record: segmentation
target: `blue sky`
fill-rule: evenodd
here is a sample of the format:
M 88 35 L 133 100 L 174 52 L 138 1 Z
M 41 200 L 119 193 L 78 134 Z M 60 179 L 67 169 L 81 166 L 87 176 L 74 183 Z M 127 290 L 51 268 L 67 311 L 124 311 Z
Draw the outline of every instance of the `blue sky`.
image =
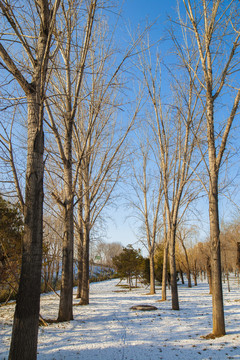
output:
M 161 21 L 165 21 L 166 15 L 174 13 L 174 8 L 176 8 L 177 0 L 167 0 L 169 1 L 161 0 L 125 0 L 123 7 L 123 15 L 126 16 L 126 20 L 129 20 L 133 24 L 137 24 L 143 22 L 147 18 L 152 21 L 157 17 L 159 17 Z

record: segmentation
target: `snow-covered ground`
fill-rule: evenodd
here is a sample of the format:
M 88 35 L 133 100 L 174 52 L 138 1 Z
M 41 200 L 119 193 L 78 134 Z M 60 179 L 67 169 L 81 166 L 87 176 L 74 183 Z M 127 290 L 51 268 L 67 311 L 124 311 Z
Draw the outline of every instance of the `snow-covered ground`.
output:
M 119 280 L 114 280 L 91 284 L 90 293 L 90 306 L 74 306 L 74 320 L 66 323 L 51 324 L 47 327 L 39 327 L 38 360 L 49 359 L 53 360 L 68 359 L 95 360 L 136 360 L 207 359 L 240 359 L 240 290 L 236 280 L 232 279 L 231 292 L 227 293 L 227 287 L 224 283 L 225 316 L 227 335 L 223 337 L 214 339 L 205 339 L 201 337 L 210 333 L 212 328 L 211 321 L 211 297 L 206 283 L 200 283 L 197 287 L 189 288 L 185 285 L 179 285 L 180 311 L 171 311 L 170 293 L 166 302 L 157 302 L 161 297 L 159 288 L 154 296 L 147 295 L 148 290 L 144 288 L 134 289 L 130 292 L 123 288 L 116 286 Z M 14 305 L 8 305 L 0 308 L 0 359 L 7 359 L 10 342 L 12 320 Z M 59 299 L 55 293 L 41 296 L 41 315 L 45 318 L 57 319 Z M 134 311 L 129 308 L 138 304 L 147 304 L 157 306 L 158 310 L 154 311 Z

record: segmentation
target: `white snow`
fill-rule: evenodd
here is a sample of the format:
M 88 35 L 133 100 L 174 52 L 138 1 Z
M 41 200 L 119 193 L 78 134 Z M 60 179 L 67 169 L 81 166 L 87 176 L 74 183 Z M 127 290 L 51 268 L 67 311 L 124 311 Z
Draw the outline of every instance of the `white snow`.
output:
M 179 284 L 180 311 L 171 311 L 170 290 L 167 302 L 157 302 L 161 297 L 161 292 L 158 287 L 156 295 L 147 295 L 148 290 L 143 287 L 129 291 L 120 287 L 116 287 L 118 280 L 114 280 L 90 284 L 90 306 L 74 306 L 74 320 L 66 323 L 55 323 L 39 329 L 38 360 L 49 360 L 72 359 L 91 360 L 95 359 L 104 360 L 140 360 L 181 359 L 188 360 L 203 359 L 207 360 L 216 359 L 240 359 L 240 295 L 239 286 L 236 279 L 232 276 L 231 283 L 231 293 L 227 292 L 227 287 L 224 283 L 225 318 L 227 335 L 216 339 L 206 339 L 201 337 L 210 333 L 212 329 L 211 310 L 211 296 L 206 282 L 199 283 L 197 287 L 189 288 L 185 285 Z M 12 318 L 14 310 L 14 304 L 0 307 L 0 360 L 7 359 L 11 335 Z M 59 298 L 53 293 L 41 296 L 41 315 L 45 318 L 57 319 Z M 129 308 L 138 304 L 147 304 L 157 306 L 159 310 L 153 311 L 134 311 Z M 74 299 L 76 305 L 78 300 Z

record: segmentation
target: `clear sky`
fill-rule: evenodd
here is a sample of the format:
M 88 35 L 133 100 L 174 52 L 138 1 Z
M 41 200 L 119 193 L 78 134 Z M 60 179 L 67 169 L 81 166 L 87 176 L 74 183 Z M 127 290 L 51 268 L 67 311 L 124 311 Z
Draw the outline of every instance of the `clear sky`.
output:
M 176 7 L 177 1 L 175 0 L 125 0 L 123 4 L 123 16 L 130 22 L 134 25 L 141 23 L 147 18 L 151 21 L 155 20 L 158 16 L 163 23 L 167 16 L 173 14 Z

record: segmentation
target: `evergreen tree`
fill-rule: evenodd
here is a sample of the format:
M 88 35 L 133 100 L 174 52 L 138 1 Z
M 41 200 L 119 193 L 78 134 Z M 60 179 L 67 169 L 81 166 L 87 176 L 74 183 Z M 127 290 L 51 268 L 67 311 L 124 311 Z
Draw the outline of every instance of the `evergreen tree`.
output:
M 0 296 L 1 300 L 6 300 L 10 294 L 15 293 L 18 287 L 21 259 L 21 246 L 23 231 L 23 224 L 22 217 L 19 210 L 19 206 L 12 204 L 5 200 L 0 194 L 0 275 L 1 283 Z
M 129 288 L 131 291 L 132 281 L 133 276 L 134 278 L 135 276 L 137 280 L 137 277 L 142 273 L 144 265 L 144 259 L 141 254 L 139 249 L 137 250 L 132 247 L 132 245 L 128 245 L 127 247 L 123 248 L 123 250 L 119 255 L 114 257 L 113 260 L 113 264 L 118 274 L 121 279 L 126 278 L 128 279 L 129 284 Z

